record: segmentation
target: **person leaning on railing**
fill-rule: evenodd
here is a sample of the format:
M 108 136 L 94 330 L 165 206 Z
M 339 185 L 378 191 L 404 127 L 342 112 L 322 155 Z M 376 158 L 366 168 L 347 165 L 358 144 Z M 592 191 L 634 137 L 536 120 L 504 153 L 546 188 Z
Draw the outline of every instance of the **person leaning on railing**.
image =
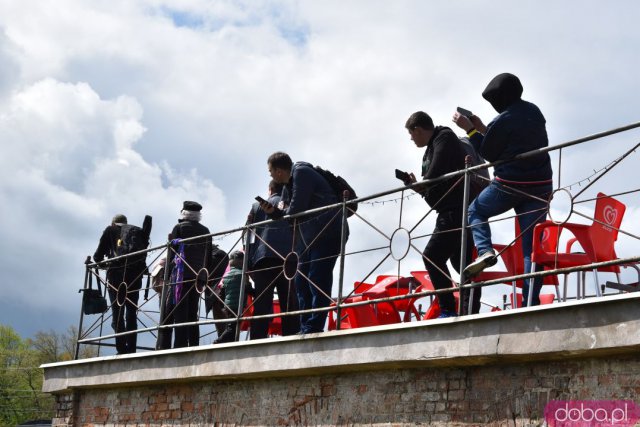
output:
M 460 229 L 463 216 L 463 182 L 457 178 L 451 178 L 440 182 L 416 188 L 432 208 L 438 212 L 435 228 L 423 253 L 423 260 L 435 289 L 449 289 L 453 285 L 446 262 L 450 259 L 453 266 L 459 273 L 462 237 L 460 232 L 451 232 Z M 425 149 L 422 161 L 421 179 L 433 179 L 465 168 L 466 152 L 457 136 L 449 127 L 435 126 L 430 116 L 422 111 L 418 111 L 410 116 L 405 125 L 416 147 Z M 441 309 L 441 318 L 458 316 L 453 293 L 442 293 L 437 296 Z M 471 311 L 476 314 L 480 308 L 480 287 L 475 293 Z M 465 265 L 471 260 L 472 248 L 469 233 L 464 230 L 468 242 L 467 247 Z M 462 314 L 467 314 L 469 293 L 467 289 L 463 294 Z M 417 181 L 414 174 L 410 173 L 406 185 Z
M 298 271 L 295 278 L 300 310 L 321 308 L 329 306 L 333 280 L 333 269 L 340 253 L 342 217 L 339 213 L 340 207 L 305 216 L 296 220 L 298 227 L 295 231 L 296 239 L 296 252 L 299 257 Z M 308 162 L 293 162 L 286 153 L 276 152 L 268 158 L 268 169 L 272 178 L 277 182 L 285 185 L 280 206 L 275 207 L 266 202 L 261 204 L 261 208 L 273 218 L 296 214 L 308 210 L 338 203 L 338 197 L 328 182 Z M 301 315 L 300 334 L 323 332 L 328 312 L 317 312 Z
M 498 164 L 494 169 L 494 178 L 491 182 L 469 206 L 469 221 L 475 245 L 479 254 L 478 258 L 465 269 L 465 277 L 471 278 L 497 262 L 491 239 L 491 232 L 488 219 L 514 208 L 517 215 L 522 235 L 523 260 L 525 273 L 530 273 L 533 230 L 536 224 L 546 220 L 547 202 L 552 191 L 552 169 L 549 155 L 545 152 L 532 157 Z M 549 146 L 544 117 L 537 106 L 521 99 L 523 88 L 519 78 L 512 74 L 504 73 L 492 79 L 481 95 L 500 113 L 486 127 L 478 116 L 473 115 L 469 118 L 456 112 L 452 120 L 467 133 L 470 141 L 483 158 L 491 162 L 513 159 L 516 155 Z M 535 278 L 533 288 L 532 305 L 539 305 L 539 294 L 542 284 L 542 278 Z M 529 280 L 525 280 L 523 291 L 523 302 L 528 300 Z
M 250 275 L 255 285 L 254 316 L 273 314 L 273 305 L 274 289 L 277 289 L 281 312 L 296 311 L 298 306 L 294 280 L 288 280 L 283 271 L 285 257 L 291 252 L 293 235 L 291 223 L 282 220 L 268 223 L 262 226 L 255 227 L 251 232 L 256 234 L 251 239 L 248 250 L 250 270 Z M 270 319 L 257 319 L 251 321 L 250 339 L 257 339 L 266 338 L 268 334 Z M 298 316 L 282 316 L 282 336 L 293 335 L 300 331 L 300 324 Z M 273 206 L 277 206 L 280 202 L 283 185 L 271 179 L 268 188 L 268 202 Z M 248 224 L 262 222 L 268 219 L 266 214 L 257 201 L 252 206 L 248 219 Z

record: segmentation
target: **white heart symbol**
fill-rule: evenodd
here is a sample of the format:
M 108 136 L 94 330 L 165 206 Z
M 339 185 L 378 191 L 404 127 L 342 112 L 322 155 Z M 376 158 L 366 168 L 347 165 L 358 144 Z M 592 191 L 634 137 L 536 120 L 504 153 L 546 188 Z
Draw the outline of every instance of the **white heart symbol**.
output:
M 615 223 L 617 216 L 617 210 L 611 206 L 607 205 L 604 209 L 603 213 L 604 215 L 604 220 L 607 224 L 612 225 Z

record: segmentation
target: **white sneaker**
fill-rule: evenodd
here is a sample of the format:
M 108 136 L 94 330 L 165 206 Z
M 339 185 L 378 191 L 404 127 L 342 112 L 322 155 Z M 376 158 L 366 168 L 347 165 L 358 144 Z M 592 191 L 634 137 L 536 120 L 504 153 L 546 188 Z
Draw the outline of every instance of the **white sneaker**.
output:
M 476 258 L 476 259 L 465 268 L 463 272 L 465 279 L 470 279 L 474 277 L 483 271 L 487 268 L 492 266 L 497 263 L 497 259 L 496 254 L 493 250 L 489 250 Z

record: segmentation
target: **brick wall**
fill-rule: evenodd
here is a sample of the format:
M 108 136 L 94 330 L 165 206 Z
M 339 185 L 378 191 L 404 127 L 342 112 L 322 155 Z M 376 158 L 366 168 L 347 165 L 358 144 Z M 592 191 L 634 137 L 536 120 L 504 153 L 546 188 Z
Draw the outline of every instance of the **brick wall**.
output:
M 187 384 L 176 383 L 130 388 L 76 390 L 73 394 L 58 395 L 58 418 L 54 419 L 54 426 L 78 425 L 89 426 L 310 425 L 411 425 L 419 423 L 438 426 L 467 425 L 521 426 L 542 424 L 545 404 L 550 400 L 570 400 L 627 399 L 637 401 L 640 393 L 640 356 L 618 357 L 448 368 L 421 368 L 268 379 L 244 379 L 194 382 Z

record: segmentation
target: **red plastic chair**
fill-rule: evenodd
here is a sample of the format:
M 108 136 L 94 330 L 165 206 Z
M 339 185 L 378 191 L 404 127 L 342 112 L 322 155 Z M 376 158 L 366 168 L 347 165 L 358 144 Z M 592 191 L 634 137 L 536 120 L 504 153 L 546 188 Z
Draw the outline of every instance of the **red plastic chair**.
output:
M 359 306 L 341 308 L 340 329 L 351 329 L 370 326 L 375 326 L 379 324 L 374 310 L 371 305 L 363 305 Z M 336 330 L 337 323 L 335 318 L 336 314 L 336 311 L 329 312 L 328 326 L 328 330 Z M 342 302 L 347 303 L 366 301 L 366 299 L 360 296 L 347 298 Z M 335 307 L 335 302 L 330 305 Z
M 548 221 L 537 225 L 534 230 L 532 262 L 536 264 L 541 264 L 548 268 L 562 268 L 573 267 L 617 259 L 614 246 L 626 208 L 624 204 L 602 193 L 598 193 L 594 215 L 594 222 L 590 225 L 570 223 L 558 224 Z M 558 252 L 557 243 L 559 234 L 566 229 L 576 237 L 567 243 L 566 252 Z M 594 274 L 596 295 L 601 296 L 598 280 L 597 271 L 619 272 L 619 266 L 596 268 L 592 270 Z M 569 252 L 576 241 L 582 246 L 584 253 L 575 253 Z M 580 274 L 577 281 L 576 299 L 580 297 Z M 567 282 L 567 275 L 564 277 L 564 299 L 566 302 Z
M 377 277 L 376 282 L 371 288 L 362 294 L 367 299 L 373 301 L 383 298 L 409 294 L 412 279 L 406 277 L 385 275 Z M 412 310 L 418 315 L 413 304 L 414 299 L 408 298 L 389 302 L 382 302 L 374 304 L 374 309 L 378 315 L 378 318 L 381 324 L 399 323 L 401 321 L 399 312 L 404 312 L 403 321 L 409 321 Z
M 282 317 L 275 317 L 270 320 L 268 331 L 268 335 L 271 336 L 278 335 L 282 335 Z M 273 304 L 273 314 L 281 313 L 279 300 L 274 299 Z
M 248 317 L 253 316 L 254 309 L 253 304 L 253 296 L 249 295 L 247 295 L 246 306 L 245 304 L 244 312 L 242 317 Z M 250 322 L 249 320 L 245 320 L 241 322 L 240 326 L 240 330 L 243 331 L 248 331 L 250 328 Z
M 372 288 L 374 284 L 364 282 L 360 282 L 356 281 L 358 282 L 354 282 L 354 294 L 356 295 L 361 294 L 367 291 Z
M 507 277 L 524 274 L 524 260 L 522 248 L 521 238 L 517 238 L 510 246 L 498 244 L 494 244 L 494 249 L 498 252 L 505 266 L 505 271 L 491 271 L 493 270 L 484 271 L 474 278 L 475 282 L 483 281 L 503 279 Z M 511 307 L 514 308 L 513 303 L 513 298 L 517 295 L 522 295 L 517 293 L 517 288 L 522 289 L 524 284 L 524 279 L 502 282 L 511 286 L 512 290 L 510 298 L 512 303 Z M 556 274 L 543 277 L 543 285 L 551 285 L 555 287 L 557 298 L 560 299 L 559 286 Z M 514 236 L 519 236 L 521 232 L 519 222 L 516 217 L 514 220 Z M 550 237 L 544 244 L 551 243 L 556 241 L 555 237 Z M 532 272 L 534 267 L 532 264 Z M 521 307 L 521 304 L 516 307 Z

